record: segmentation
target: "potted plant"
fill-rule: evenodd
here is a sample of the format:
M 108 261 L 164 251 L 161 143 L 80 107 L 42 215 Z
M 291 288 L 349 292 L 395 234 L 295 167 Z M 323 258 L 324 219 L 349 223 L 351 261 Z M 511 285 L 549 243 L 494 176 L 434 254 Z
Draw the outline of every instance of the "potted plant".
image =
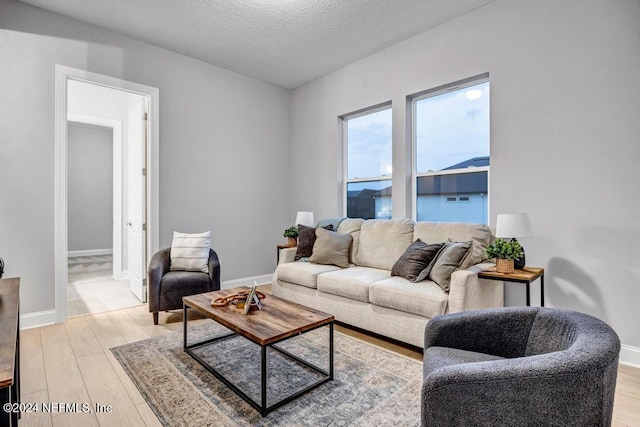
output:
M 508 241 L 500 238 L 498 238 L 486 248 L 486 254 L 488 258 L 496 258 L 496 271 L 500 273 L 514 273 L 514 260 L 519 260 L 524 254 L 523 249 L 517 240 L 513 239 Z
M 296 246 L 297 244 L 298 230 L 296 226 L 292 226 L 284 230 L 283 236 L 288 238 L 288 245 L 292 246 Z

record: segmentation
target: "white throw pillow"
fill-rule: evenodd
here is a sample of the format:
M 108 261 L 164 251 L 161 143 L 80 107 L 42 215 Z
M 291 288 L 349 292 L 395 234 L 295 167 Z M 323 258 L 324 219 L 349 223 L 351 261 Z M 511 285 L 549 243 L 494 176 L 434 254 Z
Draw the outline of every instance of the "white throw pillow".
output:
M 170 270 L 198 271 L 208 273 L 208 263 L 210 247 L 211 231 L 202 233 L 190 234 L 186 233 L 174 232 L 170 255 L 171 264 Z

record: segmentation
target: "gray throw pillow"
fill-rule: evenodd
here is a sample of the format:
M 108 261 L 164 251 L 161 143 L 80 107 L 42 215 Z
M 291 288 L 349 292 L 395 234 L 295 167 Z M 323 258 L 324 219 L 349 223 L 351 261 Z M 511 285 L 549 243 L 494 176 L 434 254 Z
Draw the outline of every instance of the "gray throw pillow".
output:
M 436 257 L 439 251 L 444 246 L 444 242 L 430 245 L 418 239 L 411 244 L 393 266 L 391 272 L 391 276 L 398 276 L 403 277 L 408 280 L 415 283 L 426 279 L 432 266 L 432 262 Z
M 310 258 L 310 262 L 319 264 L 334 265 L 344 268 L 349 266 L 348 260 L 349 252 L 352 242 L 352 236 L 349 234 L 342 234 L 334 232 L 321 228 L 316 228 L 316 239 L 313 247 L 313 251 Z
M 316 238 L 315 227 L 310 227 L 299 224 L 298 226 L 298 240 L 296 253 L 295 258 L 296 261 L 302 258 L 307 258 L 311 256 Z M 333 230 L 333 225 L 330 224 L 324 227 L 327 230 Z
M 449 291 L 451 275 L 460 265 L 462 261 L 471 247 L 472 243 L 471 241 L 467 242 L 446 242 L 438 254 L 429 273 L 429 278 L 440 286 L 445 292 Z

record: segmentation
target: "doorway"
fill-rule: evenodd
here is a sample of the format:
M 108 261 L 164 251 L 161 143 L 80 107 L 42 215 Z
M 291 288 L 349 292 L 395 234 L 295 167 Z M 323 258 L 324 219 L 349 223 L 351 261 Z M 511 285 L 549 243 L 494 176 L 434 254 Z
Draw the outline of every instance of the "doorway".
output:
M 68 116 L 67 146 L 68 243 L 67 317 L 92 314 L 135 306 L 142 302 L 130 290 L 130 282 L 127 272 L 122 271 L 122 217 L 127 215 L 122 210 L 122 185 L 126 180 L 121 170 L 123 138 L 121 121 L 70 112 Z M 74 100 L 82 86 L 69 84 L 69 99 Z M 69 108 L 78 102 L 69 101 Z
M 158 247 L 157 209 L 158 177 L 158 89 L 67 67 L 56 65 L 56 96 L 55 231 L 55 251 L 56 323 L 64 322 L 68 316 L 72 316 L 116 309 L 146 302 L 146 262 Z M 112 142 L 107 155 L 104 146 L 86 147 L 96 135 L 102 134 L 103 141 L 105 132 L 110 134 Z M 100 170 L 104 171 L 109 159 L 112 188 L 106 189 L 103 178 L 101 185 L 97 183 Z M 84 198 L 89 206 L 89 213 L 79 220 L 78 197 Z M 112 201 L 110 219 L 104 209 L 107 201 Z M 82 291 L 68 285 L 70 280 L 81 285 Z M 73 192 L 84 186 L 84 197 Z M 77 169 L 84 169 L 85 177 L 78 176 Z M 79 133 L 81 141 L 75 141 Z

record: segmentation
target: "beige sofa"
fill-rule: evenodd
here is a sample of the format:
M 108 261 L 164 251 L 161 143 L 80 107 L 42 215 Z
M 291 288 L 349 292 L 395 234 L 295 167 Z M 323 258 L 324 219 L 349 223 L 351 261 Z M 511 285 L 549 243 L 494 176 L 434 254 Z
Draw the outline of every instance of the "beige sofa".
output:
M 425 326 L 430 319 L 438 315 L 477 309 L 503 306 L 503 282 L 479 279 L 477 273 L 493 264 L 484 261 L 484 250 L 491 238 L 491 230 L 486 226 L 477 224 L 418 222 L 405 219 L 397 220 L 377 220 L 345 219 L 338 226 L 337 233 L 350 233 L 353 239 L 349 254 L 349 268 L 342 268 L 332 265 L 323 265 L 301 260 L 294 262 L 296 247 L 281 250 L 279 265 L 273 275 L 272 289 L 273 295 L 336 315 L 336 320 L 354 326 L 419 347 L 423 346 Z M 429 280 L 413 283 L 401 277 L 391 275 L 392 266 L 416 238 L 428 243 L 452 241 L 471 241 L 472 245 L 468 255 L 458 269 L 452 273 L 449 291 L 445 292 L 439 285 Z

